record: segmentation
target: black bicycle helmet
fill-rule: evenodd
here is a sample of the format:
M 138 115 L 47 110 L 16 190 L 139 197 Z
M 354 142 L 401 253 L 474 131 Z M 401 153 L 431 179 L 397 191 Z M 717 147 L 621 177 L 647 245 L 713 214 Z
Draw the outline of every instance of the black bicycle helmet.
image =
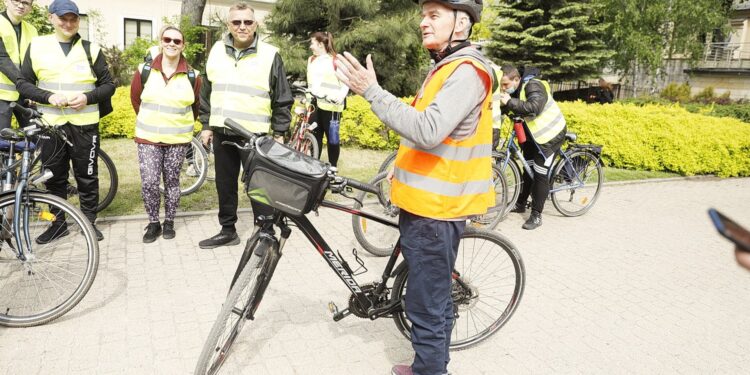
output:
M 420 6 L 427 2 L 433 2 L 440 3 L 452 9 L 456 10 L 460 10 L 466 12 L 470 16 L 472 23 L 478 23 L 481 19 L 481 14 L 483 7 L 483 0 L 415 0 Z

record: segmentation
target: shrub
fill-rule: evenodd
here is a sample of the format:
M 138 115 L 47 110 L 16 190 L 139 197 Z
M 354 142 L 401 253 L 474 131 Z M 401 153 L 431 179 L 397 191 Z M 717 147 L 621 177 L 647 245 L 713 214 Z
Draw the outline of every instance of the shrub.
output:
M 604 145 L 603 156 L 607 165 L 621 168 L 675 172 L 683 175 L 716 174 L 723 177 L 734 176 L 750 176 L 750 127 L 734 119 L 718 118 L 694 114 L 679 106 L 645 105 L 641 107 L 616 103 L 610 106 L 591 106 L 581 102 L 559 103 L 571 130 L 577 133 L 580 141 Z
M 399 136 L 394 132 L 386 127 L 374 114 L 370 109 L 370 105 L 365 99 L 360 96 L 351 96 L 347 98 L 347 108 L 343 114 L 340 126 L 340 139 L 342 144 L 355 145 L 366 148 L 375 149 L 397 149 L 399 142 Z M 410 103 L 413 98 L 401 98 L 406 103 Z
M 685 103 L 690 101 L 690 87 L 687 83 L 683 84 L 669 83 L 660 94 L 660 97 L 675 102 Z
M 713 103 L 715 100 L 714 88 L 710 86 L 708 86 L 701 91 L 697 94 L 695 95 L 693 99 L 697 102 L 705 104 Z

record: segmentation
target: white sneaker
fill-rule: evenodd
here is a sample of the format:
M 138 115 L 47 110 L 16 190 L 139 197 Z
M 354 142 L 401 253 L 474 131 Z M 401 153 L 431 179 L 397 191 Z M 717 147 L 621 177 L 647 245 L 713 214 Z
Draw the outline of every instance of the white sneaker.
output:
M 195 164 L 191 163 L 191 165 L 190 163 L 186 172 L 186 175 L 190 177 L 195 177 L 199 176 L 199 173 L 196 167 L 195 168 Z

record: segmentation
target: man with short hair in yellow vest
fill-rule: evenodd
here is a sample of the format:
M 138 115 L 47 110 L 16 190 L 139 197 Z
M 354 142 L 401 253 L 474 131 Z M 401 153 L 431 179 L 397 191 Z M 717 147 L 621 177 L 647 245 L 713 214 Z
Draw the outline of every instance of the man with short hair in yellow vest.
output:
M 399 220 L 401 251 L 410 267 L 405 300 L 406 314 L 412 324 L 411 334 L 415 357 L 412 365 L 395 365 L 391 374 L 401 375 L 418 374 L 435 375 L 448 373 L 449 349 L 454 317 L 451 295 L 452 273 L 458 253 L 458 245 L 469 217 L 484 214 L 495 202 L 491 171 L 492 113 L 493 74 L 489 61 L 468 42 L 472 25 L 480 19 L 483 2 L 475 0 L 420 0 L 423 18 L 420 24 L 423 46 L 427 48 L 435 63 L 410 107 L 378 85 L 371 57 L 367 56 L 365 68 L 348 52 L 338 56 L 338 77 L 355 93 L 361 95 L 371 103 L 372 111 L 389 127 L 402 137 L 395 164 L 391 190 L 391 201 L 401 209 Z
M 272 133 L 276 140 L 283 143 L 283 134 L 288 130 L 291 119 L 291 108 L 294 102 L 283 64 L 277 48 L 261 41 L 256 33 L 257 27 L 253 8 L 244 3 L 237 3 L 229 9 L 227 26 L 231 33 L 212 47 L 206 65 L 206 73 L 201 90 L 200 122 L 203 126 L 201 136 L 204 146 L 213 141 L 215 157 L 215 179 L 219 203 L 218 217 L 221 228 L 219 233 L 198 243 L 204 249 L 240 244 L 236 230 L 238 197 L 238 177 L 244 155 L 235 147 L 222 144 L 226 141 L 240 143 L 244 140 L 224 125 L 225 119 L 232 119 L 252 133 Z M 267 217 L 273 214 L 273 208 L 252 199 L 251 203 L 256 224 L 260 216 Z
M 563 115 L 553 97 L 548 82 L 535 78 L 540 74 L 536 68 L 526 68 L 523 78 L 515 67 L 507 65 L 502 67 L 503 76 L 500 82 L 504 92 L 500 94 L 504 112 L 512 113 L 525 119 L 524 129 L 526 134 L 526 141 L 521 146 L 525 158 L 535 173 L 530 177 L 524 169 L 522 189 L 516 204 L 510 212 L 525 213 L 528 196 L 532 197 L 531 207 L 532 211 L 529 217 L 522 227 L 528 230 L 532 230 L 542 225 L 542 219 L 541 214 L 550 189 L 550 184 L 548 176 L 555 155 L 562 145 L 566 132 L 566 123 Z
M 31 39 L 37 35 L 36 28 L 23 19 L 32 11 L 33 0 L 5 0 L 6 11 L 1 13 L 0 20 L 0 57 L 0 129 L 11 127 L 11 118 L 14 113 L 20 125 L 25 126 L 29 120 L 20 115 L 19 110 L 11 110 L 10 103 L 20 101 L 19 94 L 16 88 L 16 82 L 20 74 L 20 67 Z
M 44 184 L 50 192 L 62 198 L 67 198 L 68 184 L 68 174 L 71 161 L 78 188 L 81 210 L 92 224 L 96 221 L 99 192 L 97 156 L 100 144 L 98 123 L 101 115 L 106 115 L 111 109 L 109 101 L 115 90 L 115 86 L 109 74 L 105 58 L 99 46 L 82 39 L 78 33 L 80 17 L 77 5 L 69 0 L 54 0 L 50 5 L 48 18 L 55 30 L 54 34 L 32 38 L 23 62 L 17 86 L 21 95 L 36 102 L 46 121 L 62 130 L 73 146 L 67 144 L 57 137 L 46 139 L 42 145 L 42 162 L 55 175 Z M 53 241 L 68 234 L 67 225 L 64 217 L 59 217 L 35 241 L 42 244 Z M 103 234 L 94 226 L 98 240 L 103 240 Z

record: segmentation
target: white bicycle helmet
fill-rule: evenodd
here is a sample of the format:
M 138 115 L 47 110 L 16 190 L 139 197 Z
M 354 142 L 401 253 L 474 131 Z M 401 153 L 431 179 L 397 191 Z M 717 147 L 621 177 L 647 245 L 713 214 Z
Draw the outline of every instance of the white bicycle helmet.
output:
M 427 2 L 433 2 L 440 3 L 452 9 L 456 10 L 460 10 L 466 12 L 470 17 L 472 23 L 478 23 L 481 19 L 481 14 L 483 7 L 483 0 L 418 0 L 418 4 L 421 5 Z

